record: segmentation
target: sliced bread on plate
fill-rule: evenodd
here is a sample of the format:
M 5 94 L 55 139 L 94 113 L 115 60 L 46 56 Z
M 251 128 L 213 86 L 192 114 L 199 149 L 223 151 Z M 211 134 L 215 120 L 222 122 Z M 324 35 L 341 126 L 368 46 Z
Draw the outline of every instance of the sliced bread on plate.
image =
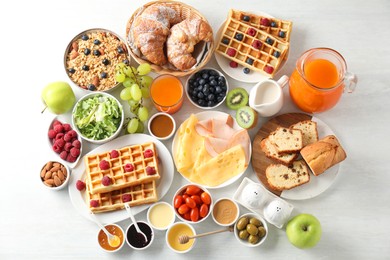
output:
M 303 148 L 303 138 L 302 131 L 298 129 L 291 129 L 283 127 L 278 127 L 275 131 L 271 132 L 268 138 L 269 138 L 270 142 L 274 145 L 279 154 L 298 152 Z
M 317 126 L 317 122 L 316 122 L 309 120 L 304 120 L 290 126 L 290 128 L 294 129 L 298 129 L 302 131 L 303 139 L 303 145 L 304 147 L 307 145 L 315 142 L 318 141 L 319 137 L 318 136 Z
M 266 157 L 288 166 L 289 165 L 298 157 L 299 153 L 291 153 L 279 154 L 275 146 L 270 142 L 269 138 L 266 138 L 261 141 L 260 146 L 261 146 L 261 150 L 265 153 Z
M 273 164 L 269 165 L 266 169 L 266 177 L 267 181 L 271 188 L 277 191 L 289 190 L 290 189 L 304 184 L 310 181 L 310 176 L 308 168 L 303 160 L 293 161 L 293 164 L 290 166 L 286 166 L 282 164 Z

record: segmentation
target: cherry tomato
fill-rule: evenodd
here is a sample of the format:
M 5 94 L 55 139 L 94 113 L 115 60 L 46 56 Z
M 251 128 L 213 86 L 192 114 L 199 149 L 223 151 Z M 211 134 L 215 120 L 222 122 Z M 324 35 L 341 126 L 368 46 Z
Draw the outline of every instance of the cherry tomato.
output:
M 190 215 L 191 221 L 196 222 L 199 220 L 199 210 L 196 206 L 195 208 L 191 209 L 191 211 Z
M 186 204 L 182 204 L 178 209 L 179 214 L 182 215 L 183 215 L 189 211 L 190 209 Z
M 191 214 L 189 210 L 188 212 L 181 216 L 186 220 L 191 221 Z
M 182 197 L 183 197 L 183 201 L 186 201 L 184 200 L 190 196 L 187 194 L 183 194 Z
M 200 207 L 199 212 L 200 217 L 204 218 L 205 217 L 207 216 L 209 210 L 208 205 L 204 204 L 203 203 Z
M 210 195 L 206 192 L 202 192 L 201 197 L 201 199 L 205 204 L 210 205 L 211 201 L 211 199 Z
M 201 205 L 202 203 L 202 201 L 199 195 L 192 195 L 191 198 L 195 201 L 197 205 Z
M 183 201 L 183 197 L 181 195 L 177 195 L 174 199 L 174 208 L 176 208 L 176 209 L 180 207 L 182 205 Z
M 192 209 L 196 207 L 196 203 L 191 197 L 187 197 L 185 200 L 186 205 L 190 208 Z
M 200 192 L 200 188 L 196 186 L 192 185 L 189 185 L 186 189 L 186 193 L 190 195 L 196 195 Z

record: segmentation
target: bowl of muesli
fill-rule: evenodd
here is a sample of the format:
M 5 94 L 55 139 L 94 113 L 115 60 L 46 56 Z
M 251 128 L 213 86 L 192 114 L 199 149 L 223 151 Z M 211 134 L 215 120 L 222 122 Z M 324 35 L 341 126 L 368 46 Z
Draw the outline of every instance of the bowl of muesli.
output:
M 100 28 L 95 28 L 83 31 L 74 37 L 67 46 L 64 56 L 64 64 L 66 72 L 72 82 L 80 88 L 91 91 L 101 91 L 105 92 L 110 91 L 119 85 L 115 78 L 117 64 L 121 63 L 130 64 L 130 55 L 128 49 L 124 40 L 115 33 L 109 30 Z

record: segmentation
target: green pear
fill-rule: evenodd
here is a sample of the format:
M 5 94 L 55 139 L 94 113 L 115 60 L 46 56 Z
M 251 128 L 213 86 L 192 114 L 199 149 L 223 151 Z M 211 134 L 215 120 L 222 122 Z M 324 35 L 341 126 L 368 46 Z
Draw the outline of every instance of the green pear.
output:
M 72 88 L 68 83 L 59 81 L 57 82 L 53 82 L 47 85 L 42 91 L 41 96 L 43 101 L 46 106 L 42 113 L 47 108 L 52 112 L 56 114 L 62 114 L 68 112 L 72 108 L 76 101 L 76 98 Z

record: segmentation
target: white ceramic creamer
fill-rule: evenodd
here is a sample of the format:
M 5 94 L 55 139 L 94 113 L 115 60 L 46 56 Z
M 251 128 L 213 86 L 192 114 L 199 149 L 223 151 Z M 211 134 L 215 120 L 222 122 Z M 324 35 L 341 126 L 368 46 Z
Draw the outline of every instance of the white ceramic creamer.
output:
M 284 75 L 277 81 L 270 79 L 263 81 L 258 83 L 251 89 L 249 97 L 249 104 L 252 108 L 258 112 L 260 116 L 267 117 L 272 116 L 279 112 L 283 105 L 283 95 L 282 88 L 287 84 L 289 77 Z

